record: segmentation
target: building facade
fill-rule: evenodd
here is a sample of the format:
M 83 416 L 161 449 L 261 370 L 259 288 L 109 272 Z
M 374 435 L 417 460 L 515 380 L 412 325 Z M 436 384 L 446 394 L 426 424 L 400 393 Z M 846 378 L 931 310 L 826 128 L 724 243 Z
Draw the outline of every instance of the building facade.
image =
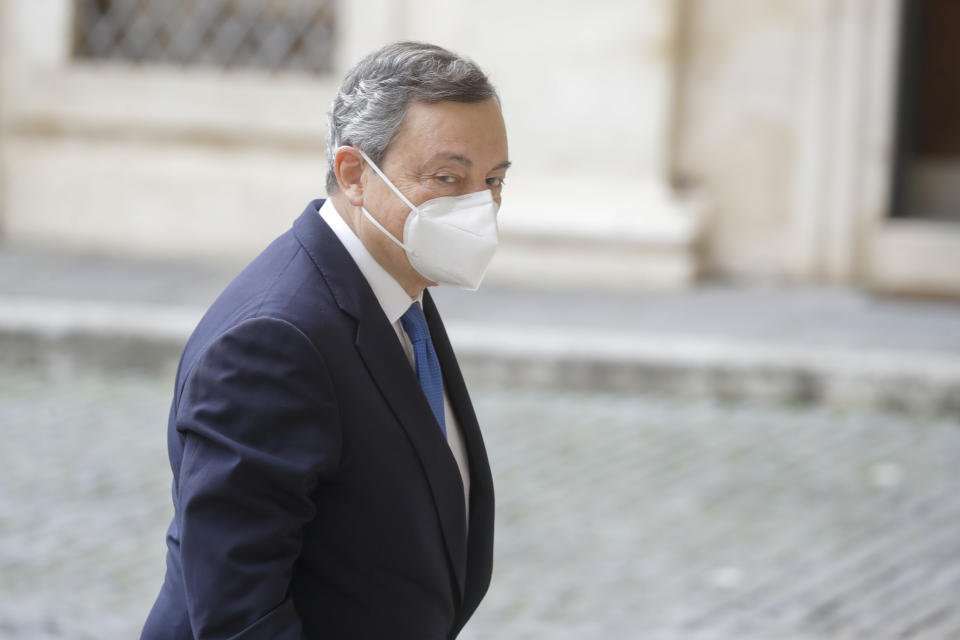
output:
M 341 76 L 362 54 L 400 38 L 432 41 L 474 58 L 488 71 L 502 95 L 513 160 L 501 216 L 503 246 L 491 270 L 490 280 L 544 287 L 671 288 L 715 276 L 751 281 L 843 283 L 875 290 L 944 295 L 960 295 L 960 196 L 952 178 L 960 169 L 960 89 L 956 46 L 939 25 L 950 24 L 951 0 L 600 0 L 593 3 L 490 0 L 481 4 L 440 0 L 270 0 L 7 0 L 0 7 L 2 67 L 0 90 L 0 235 L 9 243 L 172 257 L 249 257 L 290 224 L 309 199 L 324 195 L 326 113 Z

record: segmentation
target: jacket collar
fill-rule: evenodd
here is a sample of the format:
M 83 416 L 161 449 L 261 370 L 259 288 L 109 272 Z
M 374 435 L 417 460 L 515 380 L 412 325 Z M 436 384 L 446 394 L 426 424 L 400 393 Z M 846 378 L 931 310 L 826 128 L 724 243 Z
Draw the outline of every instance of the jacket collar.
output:
M 463 607 L 458 615 L 457 630 L 462 626 L 479 604 L 487 590 L 493 565 L 494 510 L 495 506 L 493 481 L 484 442 L 468 392 L 445 329 L 430 295 L 424 292 L 424 309 L 436 353 L 441 364 L 445 389 L 456 414 L 458 423 L 466 445 L 471 473 L 470 526 L 468 538 L 467 559 L 469 570 L 464 591 Z
M 381 306 L 390 324 L 396 323 L 415 300 L 411 299 L 402 286 L 384 267 L 379 264 L 360 239 L 341 216 L 335 207 L 333 200 L 326 200 L 319 210 L 320 217 L 329 226 L 348 253 L 370 287 Z M 415 301 L 422 301 L 422 296 Z

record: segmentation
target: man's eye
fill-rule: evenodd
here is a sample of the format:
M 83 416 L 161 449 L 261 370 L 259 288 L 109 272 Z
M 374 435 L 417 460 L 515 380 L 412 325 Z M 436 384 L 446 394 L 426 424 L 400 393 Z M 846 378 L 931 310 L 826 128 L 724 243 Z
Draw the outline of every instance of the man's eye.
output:
M 440 181 L 446 184 L 454 184 L 457 180 L 456 176 L 448 175 L 439 175 L 435 177 Z
M 497 177 L 487 178 L 486 182 L 490 187 L 495 188 L 502 187 L 505 182 L 503 178 Z

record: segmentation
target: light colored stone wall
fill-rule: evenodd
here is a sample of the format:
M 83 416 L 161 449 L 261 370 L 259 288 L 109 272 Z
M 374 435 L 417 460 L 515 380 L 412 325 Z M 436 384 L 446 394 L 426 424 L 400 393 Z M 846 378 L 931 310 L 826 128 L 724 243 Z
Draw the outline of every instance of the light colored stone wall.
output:
M 3 73 L 4 193 L 4 234 L 9 241 L 77 249 L 164 256 L 249 257 L 285 228 L 308 200 L 320 194 L 325 170 L 324 115 L 335 85 L 329 81 L 243 71 L 227 73 L 203 69 L 186 70 L 169 67 L 131 67 L 71 60 L 69 49 L 70 2 L 12 0 L 6 3 Z
M 397 39 L 428 39 L 476 59 L 490 74 L 502 94 L 515 166 L 508 178 L 502 215 L 503 245 L 490 277 L 535 286 L 673 287 L 691 282 L 698 270 L 696 247 L 700 209 L 677 198 L 667 185 L 668 141 L 675 74 L 676 2 L 608 0 L 584 11 L 582 3 L 565 0 L 547 9 L 533 1 L 490 0 L 479 12 L 473 3 L 369 0 L 339 4 L 336 72 L 322 77 L 96 64 L 69 59 L 70 1 L 9 0 L 9 54 L 4 76 L 4 129 L 11 139 L 7 149 L 6 235 L 11 241 L 161 255 L 250 255 L 283 229 L 311 197 L 323 196 L 325 113 L 343 72 L 369 51 Z
M 433 41 L 476 58 L 490 74 L 502 95 L 514 165 L 507 180 L 501 217 L 504 245 L 492 268 L 493 277 L 514 281 L 529 280 L 545 286 L 591 285 L 596 283 L 619 288 L 678 286 L 692 282 L 699 269 L 696 246 L 704 210 L 701 201 L 679 197 L 667 185 L 674 87 L 677 70 L 676 46 L 678 1 L 672 0 L 606 0 L 588 5 L 572 0 L 548 3 L 508 0 L 489 0 L 479 12 L 474 6 L 436 0 L 410 1 L 405 37 Z
M 705 234 L 704 255 L 707 271 L 751 279 L 782 278 L 790 269 L 795 204 L 805 56 L 811 33 L 810 0 L 685 0 L 681 16 L 682 52 L 675 131 L 674 179 L 683 184 L 695 184 L 711 195 L 711 218 Z
M 489 0 L 482 5 L 434 0 L 360 0 L 339 3 L 335 71 L 326 76 L 93 64 L 70 59 L 70 0 L 7 0 L 0 5 L 0 158 L 0 232 L 11 242 L 166 256 L 250 256 L 287 226 L 309 199 L 324 195 L 326 112 L 343 73 L 363 55 L 387 42 L 410 38 L 433 41 L 476 59 L 502 93 L 513 161 L 501 214 L 502 244 L 489 278 L 528 286 L 644 288 L 685 286 L 704 273 L 753 280 L 855 283 L 904 291 L 960 292 L 960 248 L 958 225 L 887 219 L 892 164 L 899 0 L 603 0 L 586 5 L 573 1 Z

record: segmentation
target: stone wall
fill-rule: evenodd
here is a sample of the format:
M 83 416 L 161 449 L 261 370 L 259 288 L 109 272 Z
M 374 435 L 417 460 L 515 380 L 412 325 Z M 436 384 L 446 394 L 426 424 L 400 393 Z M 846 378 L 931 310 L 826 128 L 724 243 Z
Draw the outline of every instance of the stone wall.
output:
M 503 246 L 491 269 L 490 280 L 540 287 L 665 288 L 684 286 L 707 274 L 744 280 L 855 283 L 880 289 L 944 293 L 960 291 L 960 225 L 890 218 L 900 0 L 606 0 L 585 6 L 572 0 L 544 4 L 527 0 L 489 0 L 479 12 L 474 5 L 433 0 L 361 0 L 337 3 L 335 69 L 326 75 L 105 64 L 74 60 L 70 52 L 71 1 L 8 0 L 0 6 L 3 50 L 0 104 L 2 231 L 7 242 L 165 256 L 249 257 L 289 224 L 309 199 L 323 195 L 326 111 L 342 75 L 361 56 L 387 42 L 403 39 L 431 40 L 477 60 L 490 73 L 502 96 L 514 164 L 508 177 L 501 220 Z
M 798 159 L 804 68 L 804 47 L 810 36 L 810 3 L 806 0 L 687 0 L 682 13 L 682 64 L 679 84 L 673 168 L 673 178 L 681 184 L 695 184 L 711 195 L 711 220 L 705 234 L 704 257 L 708 272 L 752 279 L 770 279 L 784 276 L 789 269 Z
M 65 0 L 36 3 L 13 0 L 5 4 L 3 128 L 6 134 L 5 236 L 11 242 L 51 244 L 73 249 L 174 256 L 249 256 L 285 227 L 311 197 L 321 196 L 325 166 L 325 113 L 341 76 L 360 56 L 386 42 L 402 39 L 429 39 L 475 58 L 490 74 L 502 93 L 516 170 L 511 171 L 502 214 L 503 248 L 490 277 L 535 286 L 669 287 L 690 283 L 698 271 L 695 247 L 701 210 L 675 196 L 667 184 L 668 141 L 675 75 L 676 4 L 665 0 L 640 4 L 622 0 L 601 4 L 587 13 L 574 1 L 545 12 L 538 3 L 497 0 L 478 13 L 471 5 L 419 0 L 401 6 L 382 0 L 338 4 L 336 70 L 325 76 L 98 63 L 73 59 L 70 51 L 71 3 Z

